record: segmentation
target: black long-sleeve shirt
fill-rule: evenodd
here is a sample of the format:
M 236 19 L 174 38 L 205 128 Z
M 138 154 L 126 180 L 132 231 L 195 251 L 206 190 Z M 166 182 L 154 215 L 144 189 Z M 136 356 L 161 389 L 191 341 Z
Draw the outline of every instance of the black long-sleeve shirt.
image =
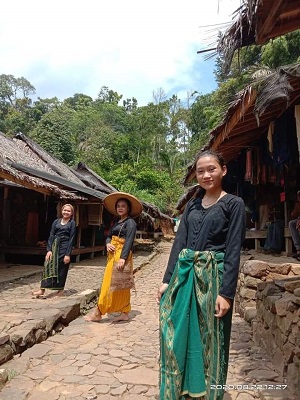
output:
M 118 236 L 125 239 L 125 243 L 124 243 L 120 258 L 124 259 L 126 260 L 132 248 L 136 233 L 136 223 L 133 219 L 129 217 L 125 221 L 119 222 L 121 221 L 117 221 L 111 228 L 109 232 L 106 240 L 106 244 L 110 243 L 112 238 L 112 236 Z
M 181 249 L 188 248 L 197 251 L 220 251 L 225 253 L 224 258 L 224 269 L 223 280 L 219 294 L 227 298 L 233 299 L 235 295 L 239 269 L 241 247 L 245 237 L 245 209 L 243 200 L 236 196 L 230 194 L 226 194 L 215 204 L 209 208 L 202 208 L 202 197 L 190 200 L 186 206 L 173 244 L 165 274 L 163 279 L 163 283 L 169 283 L 171 277 Z
M 52 247 L 55 237 L 60 237 L 59 253 L 60 257 L 65 256 L 65 255 L 70 256 L 71 254 L 76 232 L 76 225 L 74 220 L 69 220 L 67 224 L 61 225 L 61 218 L 60 218 L 53 221 L 49 237 L 47 244 L 47 251 L 51 251 Z

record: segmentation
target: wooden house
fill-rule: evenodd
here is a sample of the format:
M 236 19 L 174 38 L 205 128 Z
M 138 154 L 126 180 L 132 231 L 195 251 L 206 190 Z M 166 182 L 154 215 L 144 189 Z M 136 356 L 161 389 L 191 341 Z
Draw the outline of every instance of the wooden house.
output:
M 250 85 L 238 95 L 237 99 L 228 109 L 222 123 L 210 132 L 210 140 L 206 147 L 221 153 L 227 162 L 229 172 L 228 176 L 227 185 L 230 191 L 242 197 L 245 201 L 248 212 L 247 238 L 255 240 L 255 249 L 259 248 L 261 243 L 267 236 L 266 224 L 281 219 L 284 223 L 284 230 L 285 244 L 283 250 L 287 253 L 292 252 L 292 243 L 288 225 L 292 209 L 296 199 L 296 194 L 300 187 L 300 165 L 299 161 L 300 139 L 300 63 L 292 66 L 283 67 L 262 79 L 259 85 Z M 199 186 L 194 185 L 179 203 L 177 208 L 182 209 L 188 199 L 194 195 Z M 185 177 L 185 184 L 190 184 L 195 178 L 194 165 L 191 165 Z
M 164 235 L 169 235 L 174 233 L 173 228 L 174 226 L 172 218 L 165 214 L 161 213 L 158 207 L 150 203 L 143 201 L 141 201 L 143 208 L 142 214 L 136 219 L 137 225 L 137 238 L 147 238 L 152 237 L 157 238 Z M 109 194 L 118 190 L 98 175 L 85 164 L 80 162 L 74 170 L 75 174 L 88 186 L 96 190 L 99 190 L 104 193 Z M 106 229 L 109 227 L 113 218 L 104 208 L 103 213 L 103 219 L 105 222 Z
M 45 246 L 53 220 L 60 214 L 61 206 L 66 203 L 71 203 L 75 209 L 75 219 L 77 227 L 77 237 L 73 254 L 79 259 L 80 254 L 89 253 L 92 257 L 95 252 L 104 250 L 104 241 L 95 242 L 96 232 L 102 224 L 102 201 L 106 194 L 97 190 L 92 189 L 83 183 L 68 166 L 51 156 L 39 146 L 23 134 L 18 134 L 12 139 L 0 133 L 0 251 L 1 259 L 19 260 L 18 255 L 22 255 L 22 261 L 26 260 L 26 256 L 45 255 Z
M 261 241 L 267 237 L 265 222 L 280 220 L 284 221 L 285 253 L 291 253 L 292 243 L 288 226 L 291 210 L 296 200 L 296 193 L 300 186 L 299 158 L 300 142 L 300 64 L 282 67 L 250 85 L 238 94 L 236 99 L 228 109 L 222 123 L 210 132 L 210 141 L 206 147 L 220 152 L 228 163 L 229 170 L 228 189 L 244 198 L 248 211 L 248 229 L 246 237 L 254 239 L 256 250 L 260 247 Z M 278 36 L 300 29 L 300 2 L 296 0 L 245 0 L 236 13 L 235 21 L 218 40 L 217 47 L 199 52 L 215 50 L 221 55 L 226 71 L 230 66 L 235 52 L 243 47 L 255 44 L 260 45 Z M 193 185 L 179 202 L 177 208 L 182 211 L 187 200 L 196 194 L 199 185 Z M 190 164 L 185 179 L 185 184 L 192 182 L 195 176 L 193 164 Z M 265 219 L 261 216 L 266 213 Z
M 265 43 L 269 40 L 293 31 L 300 29 L 300 4 L 298 0 L 245 0 L 242 5 L 236 13 L 236 17 L 234 22 L 219 39 L 217 46 L 217 53 L 222 54 L 225 65 L 230 66 L 235 51 L 243 47 L 255 44 L 260 45 Z

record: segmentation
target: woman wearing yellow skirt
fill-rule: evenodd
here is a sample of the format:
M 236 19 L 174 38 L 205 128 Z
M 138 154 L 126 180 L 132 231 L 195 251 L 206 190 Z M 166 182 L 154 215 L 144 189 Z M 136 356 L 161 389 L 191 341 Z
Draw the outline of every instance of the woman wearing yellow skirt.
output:
M 96 309 L 84 319 L 88 321 L 99 322 L 104 314 L 119 312 L 120 314 L 112 320 L 112 322 L 125 321 L 129 321 L 129 313 L 131 309 L 130 300 L 130 289 L 126 289 L 111 291 L 111 281 L 114 263 L 118 262 L 117 268 L 122 270 L 127 262 L 132 260 L 132 248 L 136 233 L 136 223 L 132 218 L 138 216 L 142 211 L 142 206 L 138 199 L 131 195 L 121 192 L 116 192 L 107 196 L 104 200 L 104 205 L 110 213 L 119 217 L 119 220 L 114 224 L 110 230 L 106 241 L 106 245 L 108 256 L 100 293 Z

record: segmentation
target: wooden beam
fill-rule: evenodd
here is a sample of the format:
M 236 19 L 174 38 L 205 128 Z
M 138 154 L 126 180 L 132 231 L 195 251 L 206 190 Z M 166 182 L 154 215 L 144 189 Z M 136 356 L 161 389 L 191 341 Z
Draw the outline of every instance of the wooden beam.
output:
M 298 15 L 299 15 L 300 7 L 299 0 L 292 1 L 290 0 L 284 9 L 281 11 L 279 19 L 282 20 L 292 18 L 292 19 Z
M 32 184 L 21 179 L 19 179 L 15 177 L 10 174 L 3 171 L 0 171 L 0 177 L 17 184 L 40 193 L 53 196 L 53 194 L 49 189 L 40 187 L 37 187 Z
M 257 23 L 256 32 L 256 44 L 263 44 L 267 40 L 275 25 L 280 15 L 282 9 L 286 7 L 288 0 L 278 0 L 274 1 L 272 0 L 271 8 L 265 8 L 265 15 L 258 19 Z
M 292 21 L 288 21 L 288 20 L 277 25 L 276 25 L 270 33 L 267 39 L 269 39 L 286 34 L 287 33 L 300 29 L 300 12 L 297 19 L 293 19 Z

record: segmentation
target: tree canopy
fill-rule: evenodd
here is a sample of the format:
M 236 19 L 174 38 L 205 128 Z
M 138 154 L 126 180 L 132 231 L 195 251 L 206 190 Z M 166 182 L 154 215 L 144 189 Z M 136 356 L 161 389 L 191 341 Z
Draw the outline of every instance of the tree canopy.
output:
M 162 211 L 170 214 L 174 213 L 176 203 L 184 190 L 181 183 L 187 165 L 193 160 L 196 153 L 207 143 L 210 131 L 219 124 L 228 106 L 238 92 L 251 82 L 257 70 L 268 70 L 277 68 L 284 64 L 291 64 L 300 61 L 300 30 L 272 40 L 263 46 L 251 46 L 243 49 L 234 56 L 230 70 L 226 74 L 221 54 L 215 61 L 215 76 L 218 88 L 210 93 L 203 94 L 195 90 L 186 93 L 186 99 L 181 99 L 175 94 L 168 97 L 162 88 L 153 91 L 153 101 L 144 106 L 139 106 L 136 98 L 123 99 L 123 95 L 105 86 L 101 87 L 96 100 L 82 93 L 77 93 L 61 102 L 58 98 L 44 99 L 38 97 L 34 102 L 31 96 L 36 94 L 34 86 L 24 77 L 17 78 L 12 75 L 0 74 L 0 130 L 8 135 L 12 135 L 20 131 L 32 138 L 50 153 L 70 166 L 74 166 L 81 160 L 119 190 L 127 191 L 160 207 Z

